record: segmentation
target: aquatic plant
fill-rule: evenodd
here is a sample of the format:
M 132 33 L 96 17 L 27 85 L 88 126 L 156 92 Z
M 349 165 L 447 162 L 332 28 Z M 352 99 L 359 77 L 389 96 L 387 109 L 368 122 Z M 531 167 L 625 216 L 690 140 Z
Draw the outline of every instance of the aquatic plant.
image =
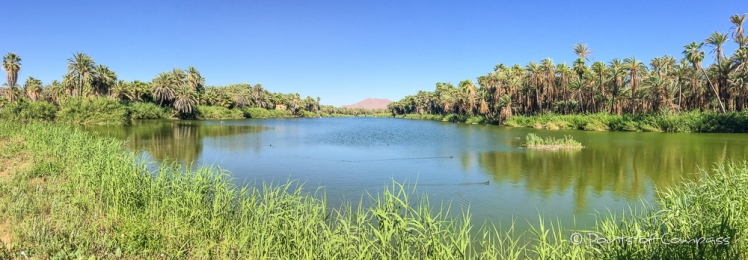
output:
M 540 137 L 533 133 L 529 133 L 525 138 L 525 143 L 522 145 L 527 148 L 538 149 L 554 150 L 559 149 L 575 149 L 584 148 L 581 143 L 573 139 L 571 136 L 567 135 L 562 139 L 558 139 L 553 137 L 547 137 L 544 139 Z

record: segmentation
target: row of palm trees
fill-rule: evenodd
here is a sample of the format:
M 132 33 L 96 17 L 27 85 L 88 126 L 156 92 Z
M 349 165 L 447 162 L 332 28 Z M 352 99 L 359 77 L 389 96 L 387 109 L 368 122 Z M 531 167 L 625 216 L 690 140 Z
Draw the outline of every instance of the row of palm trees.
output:
M 530 115 L 547 112 L 566 114 L 607 112 L 619 114 L 626 113 L 649 113 L 663 111 L 705 110 L 728 111 L 745 111 L 748 94 L 748 41 L 743 26 L 746 15 L 731 15 L 731 33 L 713 32 L 704 42 L 693 42 L 683 47 L 684 58 L 678 59 L 668 55 L 654 58 L 647 64 L 633 56 L 625 59 L 613 59 L 608 62 L 597 61 L 588 66 L 592 51 L 586 44 L 580 43 L 571 48 L 578 57 L 571 66 L 564 63 L 556 64 L 549 57 L 538 62 L 531 62 L 523 67 L 518 64 L 510 67 L 500 64 L 495 67 L 493 72 L 478 77 L 476 81 L 468 79 L 460 82 L 456 87 L 449 83 L 437 83 L 435 91 L 421 91 L 390 104 L 388 109 L 394 115 L 411 113 L 428 114 L 454 114 L 470 116 L 483 116 L 493 122 L 501 122 L 513 114 Z M 701 67 L 705 55 L 704 46 L 709 46 L 716 60 L 706 68 Z M 726 56 L 724 46 L 732 38 L 739 48 L 730 56 Z
M 248 84 L 234 84 L 222 87 L 216 86 L 205 86 L 205 80 L 197 69 L 190 66 L 185 70 L 178 68 L 160 73 L 149 82 L 118 80 L 117 74 L 106 66 L 98 64 L 88 54 L 78 52 L 68 59 L 67 71 L 61 82 L 56 80 L 44 87 L 40 80 L 29 77 L 21 88 L 17 88 L 18 74 L 21 68 L 21 59 L 16 53 L 8 53 L 3 58 L 2 66 L 7 75 L 7 89 L 0 93 L 9 102 L 14 102 L 19 99 L 27 99 L 33 102 L 46 101 L 61 105 L 65 99 L 75 97 L 79 98 L 106 97 L 125 102 L 151 102 L 163 107 L 173 108 L 177 116 L 185 118 L 194 117 L 198 105 L 219 106 L 229 108 L 257 107 L 268 109 L 287 109 L 294 115 L 300 115 L 303 111 L 318 112 L 320 107 L 320 98 L 307 97 L 303 100 L 298 93 L 291 94 L 273 93 L 266 90 L 259 84 L 252 86 Z

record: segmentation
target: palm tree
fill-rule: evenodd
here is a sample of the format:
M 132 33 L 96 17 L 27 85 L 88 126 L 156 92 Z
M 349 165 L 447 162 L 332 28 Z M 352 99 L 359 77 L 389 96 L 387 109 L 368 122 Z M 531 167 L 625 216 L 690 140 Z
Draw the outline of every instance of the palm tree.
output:
M 38 100 L 41 93 L 43 89 L 43 85 L 41 81 L 32 77 L 29 77 L 24 84 L 23 89 L 24 87 L 24 91 L 28 97 L 33 101 L 31 102 L 35 102 Z
M 175 95 L 175 91 L 172 86 L 171 81 L 171 74 L 161 72 L 156 78 L 154 78 L 151 84 L 152 85 L 151 89 L 155 98 L 159 101 L 159 105 L 163 106 L 164 101 L 171 101 Z
M 187 83 L 197 92 L 198 100 L 198 105 L 201 101 L 201 97 L 205 92 L 205 80 L 197 69 L 191 66 L 189 66 L 187 70 Z
M 710 52 L 715 53 L 715 57 L 718 64 L 722 62 L 722 57 L 723 59 L 724 55 L 722 47 L 729 39 L 729 38 L 726 33 L 723 33 L 713 32 L 710 37 L 709 37 L 705 40 L 705 44 L 713 46 L 715 48 Z
M 16 54 L 11 52 L 7 54 L 3 57 L 2 66 L 6 72 L 7 78 L 7 83 L 8 89 L 7 93 L 9 93 L 8 97 L 10 102 L 14 102 L 15 88 L 19 72 L 21 68 L 21 58 Z
M 543 94 L 544 100 L 548 108 L 552 105 L 552 100 L 555 99 L 555 83 L 556 79 L 555 74 L 555 65 L 552 59 L 546 58 L 541 61 L 541 66 L 540 64 L 541 69 L 544 73 L 545 81 L 547 89 Z
M 83 95 L 83 88 L 85 84 L 89 82 L 94 74 L 96 73 L 95 68 L 95 63 L 93 59 L 88 55 L 84 53 L 79 52 L 74 54 L 73 58 L 68 59 L 68 73 L 77 79 L 75 86 L 79 92 L 76 93 L 79 97 Z
M 468 115 L 473 115 L 473 112 L 476 107 L 476 99 L 477 91 L 474 83 L 469 79 L 460 82 L 459 87 L 459 91 L 462 95 L 461 105 L 462 103 L 461 109 Z
M 604 105 L 605 101 L 607 100 L 606 96 L 605 87 L 603 76 L 607 73 L 607 68 L 604 62 L 598 61 L 592 64 L 592 70 L 597 78 L 600 89 L 600 94 L 602 98 L 602 100 L 601 104 Z
M 625 77 L 626 73 L 623 62 L 619 59 L 615 58 L 610 61 L 608 72 L 609 72 L 613 87 L 611 94 L 612 94 L 612 100 L 610 109 L 610 113 L 613 113 L 614 108 L 616 105 L 616 98 L 621 91 L 621 87 Z M 617 113 L 620 114 L 619 109 L 616 109 Z
M 573 48 L 574 53 L 579 56 L 580 59 L 584 59 L 584 60 L 588 61 L 593 58 L 592 57 L 591 55 L 592 51 L 588 46 L 589 45 L 579 42 L 581 43 L 576 44 Z
M 102 96 L 105 95 L 109 95 L 110 89 L 115 85 L 117 81 L 117 77 L 116 73 L 112 71 L 106 66 L 102 65 L 97 65 L 94 76 L 92 80 L 95 94 Z
M 637 105 L 636 98 L 636 91 L 639 84 L 641 74 L 647 70 L 647 67 L 640 61 L 635 58 L 633 55 L 632 58 L 628 58 L 624 59 L 624 63 L 625 69 L 629 74 L 629 84 L 631 88 L 632 102 L 631 101 L 632 110 L 632 114 L 635 114 Z
M 725 109 L 717 90 L 711 82 L 702 67 L 701 62 L 704 58 L 704 51 L 700 49 L 703 47 L 704 43 L 700 43 L 692 42 L 691 44 L 684 46 L 685 50 L 684 50 L 683 54 L 685 54 L 686 58 L 693 66 L 697 70 L 701 71 L 703 75 L 707 78 L 708 83 L 711 85 L 715 95 L 716 96 L 722 112 L 725 113 Z
M 186 84 L 182 84 L 181 86 L 177 87 L 174 96 L 174 108 L 184 117 L 192 117 L 196 110 L 197 104 L 197 93 L 190 85 Z
M 741 16 L 740 16 L 736 14 L 730 17 L 730 21 L 734 24 L 734 27 L 732 27 L 733 31 L 732 35 L 735 42 L 739 44 L 739 48 L 743 48 L 746 44 L 747 39 L 746 38 L 744 34 L 743 22 L 744 24 L 746 17 L 746 13 Z

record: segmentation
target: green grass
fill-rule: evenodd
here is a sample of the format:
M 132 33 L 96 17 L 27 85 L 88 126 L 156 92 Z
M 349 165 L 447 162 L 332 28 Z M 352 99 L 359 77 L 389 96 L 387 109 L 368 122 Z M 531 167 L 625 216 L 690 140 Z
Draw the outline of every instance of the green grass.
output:
M 592 232 L 609 238 L 621 236 L 668 236 L 688 239 L 703 236 L 730 236 L 730 245 L 703 244 L 697 247 L 692 244 L 668 245 L 653 243 L 649 245 L 570 243 L 570 231 L 558 223 L 541 219 L 527 232 L 486 226 L 480 226 L 477 237 L 469 235 L 474 228 L 467 210 L 455 217 L 448 206 L 430 203 L 427 196 L 404 184 L 393 183 L 378 193 L 363 197 L 371 206 L 363 207 L 361 201 L 329 209 L 323 189 L 309 194 L 295 181 L 259 187 L 236 185 L 231 174 L 217 167 L 186 168 L 167 162 L 151 173 L 136 154 L 124 150 L 122 141 L 92 136 L 66 126 L 34 123 L 24 124 L 0 122 L 0 165 L 11 170 L 0 178 L 0 224 L 6 223 L 12 233 L 10 245 L 0 245 L 0 258 L 23 258 L 20 252 L 37 259 L 101 258 L 242 259 L 609 259 L 746 259 L 748 223 L 748 166 L 745 162 L 720 164 L 698 181 L 664 191 L 655 200 L 656 205 L 645 205 L 641 210 L 623 215 L 601 214 L 594 230 L 578 232 Z
M 581 143 L 573 139 L 571 136 L 567 135 L 562 139 L 559 139 L 551 137 L 542 138 L 533 133 L 528 133 L 525 139 L 524 147 L 535 149 L 544 149 L 548 150 L 565 149 L 577 149 L 584 148 Z
M 743 133 L 748 132 L 748 112 L 729 112 L 725 114 L 708 111 L 706 112 L 691 111 L 680 113 L 674 113 L 664 112 L 655 114 L 627 115 L 613 115 L 605 113 L 578 115 L 543 114 L 532 116 L 511 116 L 504 124 L 515 127 L 530 127 L 556 130 L 561 129 L 571 129 L 593 131 L 632 131 L 655 132 L 726 132 Z

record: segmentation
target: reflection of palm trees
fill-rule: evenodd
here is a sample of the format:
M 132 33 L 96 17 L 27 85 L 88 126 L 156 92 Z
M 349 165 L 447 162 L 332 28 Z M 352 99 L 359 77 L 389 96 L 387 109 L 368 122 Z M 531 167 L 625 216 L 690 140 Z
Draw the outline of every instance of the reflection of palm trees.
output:
M 697 178 L 698 167 L 709 167 L 711 163 L 729 158 L 743 158 L 748 154 L 748 150 L 740 145 L 708 145 L 709 140 L 705 138 L 685 138 L 681 136 L 658 136 L 658 145 L 654 146 L 645 142 L 629 146 L 601 147 L 589 147 L 584 150 L 550 152 L 546 151 L 498 152 L 485 152 L 476 154 L 478 165 L 482 170 L 491 175 L 495 183 L 506 182 L 524 185 L 527 190 L 545 197 L 573 192 L 576 211 L 581 213 L 588 206 L 590 193 L 600 196 L 611 195 L 615 198 L 621 198 L 631 201 L 637 201 L 652 190 L 649 184 L 661 188 L 669 187 L 682 181 Z M 461 162 L 466 165 L 472 162 Z
M 209 125 L 204 122 L 174 121 L 148 121 L 147 123 L 139 124 L 137 122 L 130 126 L 114 128 L 101 126 L 92 126 L 85 128 L 92 131 L 110 135 L 121 140 L 127 140 L 127 148 L 133 151 L 146 151 L 155 161 L 168 160 L 175 160 L 185 163 L 195 162 L 199 159 L 203 149 L 203 139 L 209 137 L 222 137 L 252 133 L 258 133 L 266 129 L 266 127 L 260 126 L 241 126 Z M 242 142 L 234 142 L 234 145 L 240 145 L 245 144 Z

